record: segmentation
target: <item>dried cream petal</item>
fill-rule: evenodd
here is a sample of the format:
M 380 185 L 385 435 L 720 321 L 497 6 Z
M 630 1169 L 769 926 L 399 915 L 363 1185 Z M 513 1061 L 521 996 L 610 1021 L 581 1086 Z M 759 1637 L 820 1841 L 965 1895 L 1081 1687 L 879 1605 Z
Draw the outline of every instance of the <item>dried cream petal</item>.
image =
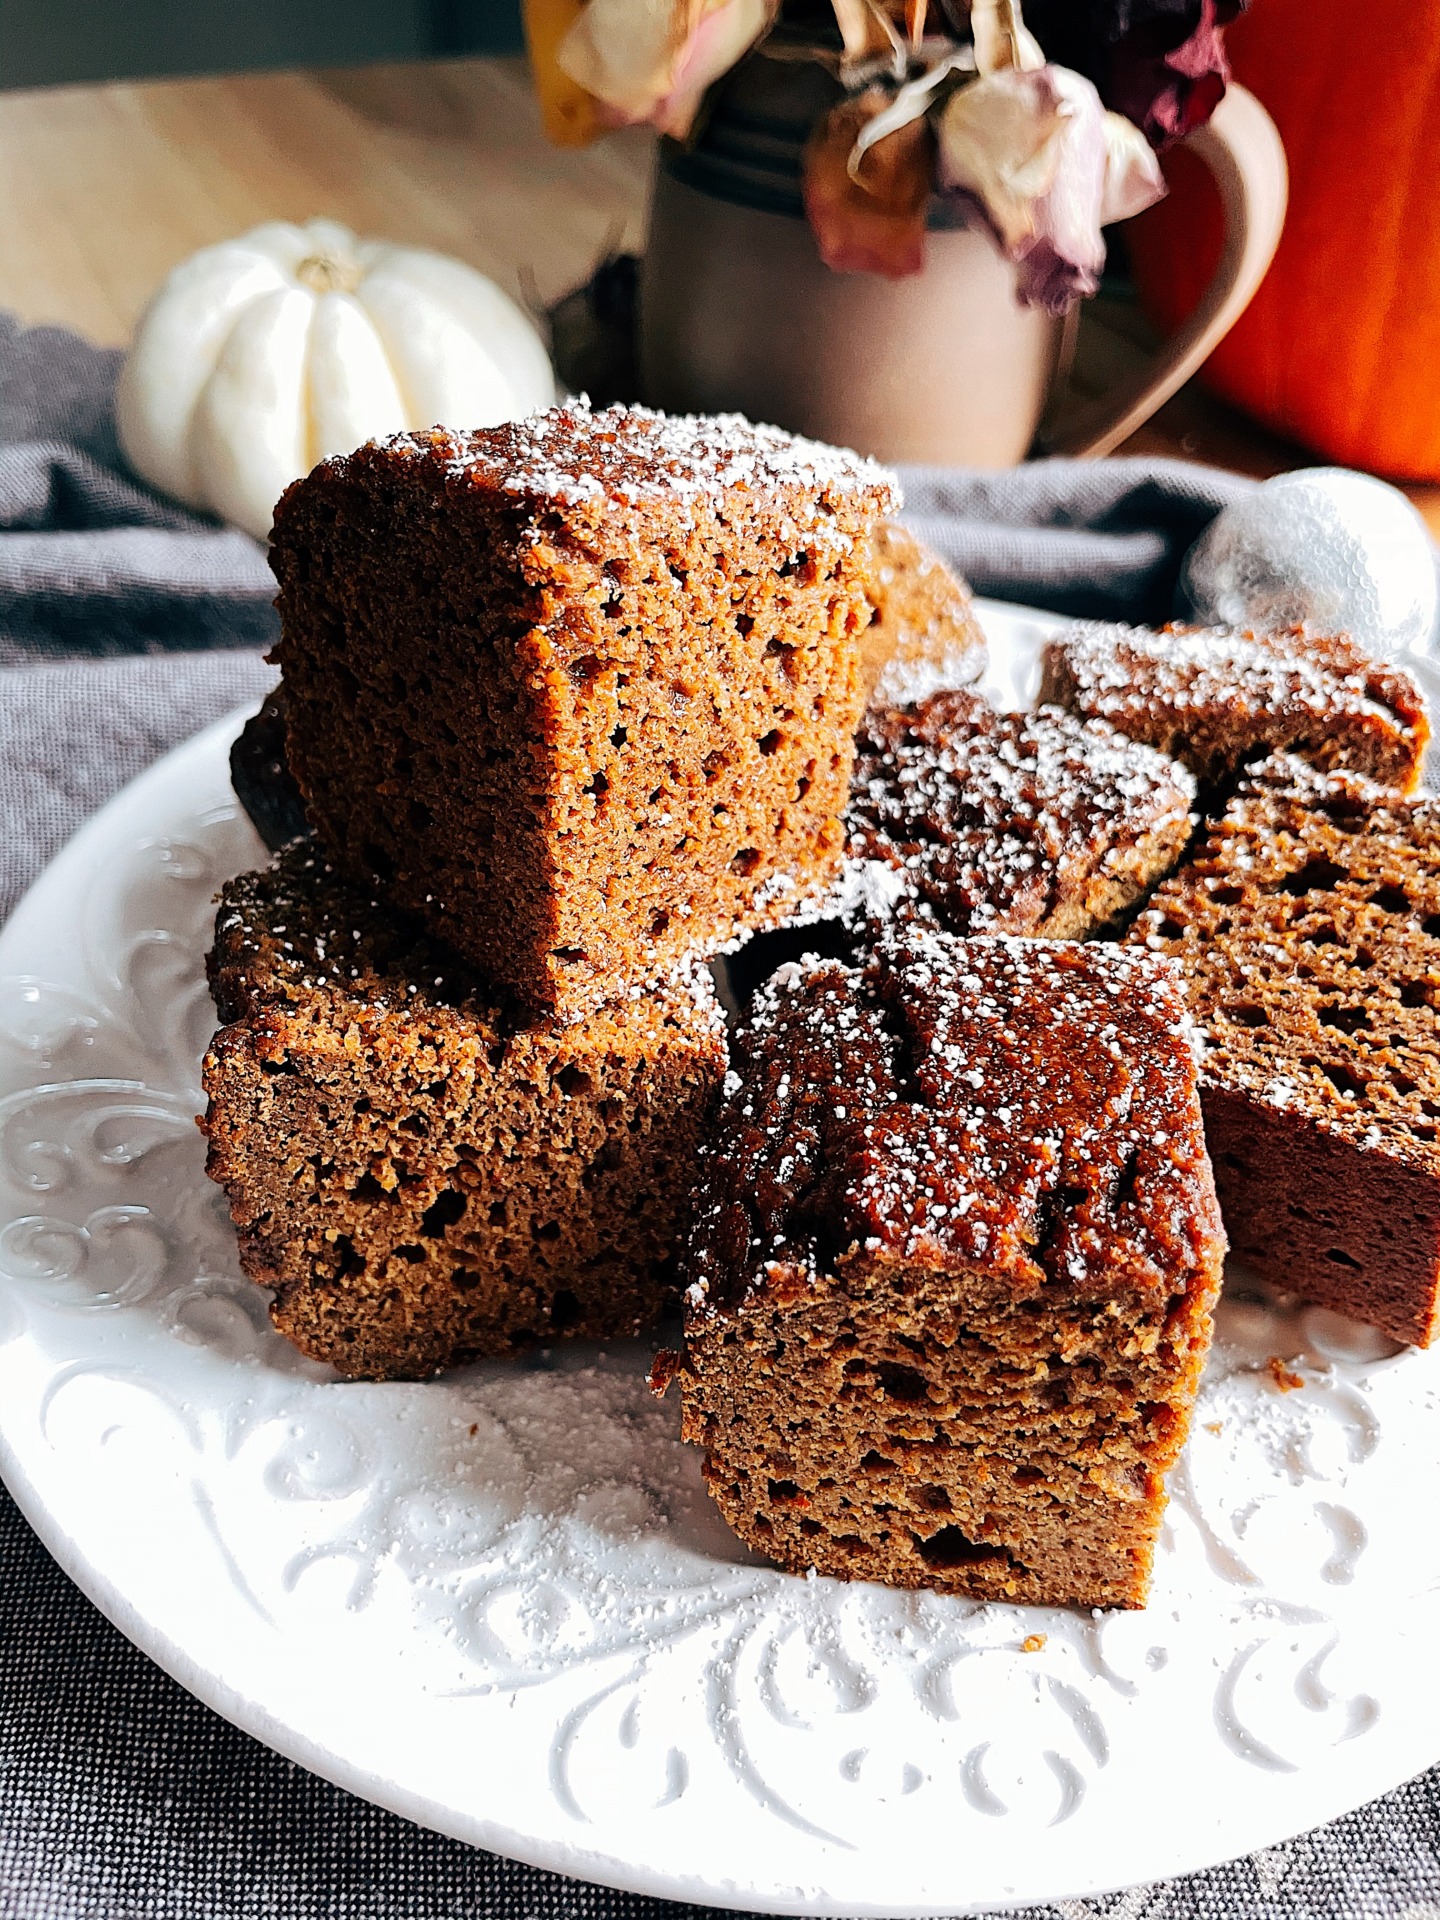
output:
M 654 120 L 661 130 L 678 136 L 687 131 L 706 87 L 730 68 L 769 25 L 778 0 L 591 0 L 557 49 L 557 64 L 623 122 Z
M 939 119 L 938 180 L 943 190 L 972 196 L 991 223 L 1006 253 L 1021 269 L 1017 287 L 1022 300 L 1058 313 L 1096 288 L 1105 250 L 1100 228 L 1106 183 L 1107 147 L 1103 108 L 1093 84 L 1069 69 L 1049 65 L 1030 71 L 1008 68 L 985 76 L 954 94 Z
M 970 23 L 977 68 L 983 76 L 1013 69 L 1027 71 L 1039 69 L 1046 64 L 1046 55 L 1023 23 L 1020 0 L 971 0 Z
M 1032 75 L 1007 67 L 955 92 L 945 107 L 938 124 L 940 182 L 946 189 L 973 194 L 990 218 L 1007 250 L 1020 246 L 1035 232 L 1037 204 L 1052 186 L 1061 163 L 1067 111 L 1062 97 L 1046 75 Z
M 1145 135 L 1129 120 L 1116 112 L 1106 112 L 1103 121 L 1106 155 L 1105 183 L 1100 216 L 1102 225 L 1130 218 L 1163 197 L 1166 191 L 1165 180 L 1155 153 Z

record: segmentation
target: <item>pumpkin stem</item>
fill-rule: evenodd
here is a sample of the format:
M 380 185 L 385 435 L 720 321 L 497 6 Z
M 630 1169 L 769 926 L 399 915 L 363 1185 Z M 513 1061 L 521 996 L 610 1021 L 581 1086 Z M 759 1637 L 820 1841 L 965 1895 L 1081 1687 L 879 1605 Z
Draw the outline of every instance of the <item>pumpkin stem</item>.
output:
M 352 259 L 343 258 L 336 254 L 322 251 L 309 256 L 300 262 L 295 271 L 297 280 L 318 293 L 338 292 L 353 293 L 363 277 L 362 268 Z

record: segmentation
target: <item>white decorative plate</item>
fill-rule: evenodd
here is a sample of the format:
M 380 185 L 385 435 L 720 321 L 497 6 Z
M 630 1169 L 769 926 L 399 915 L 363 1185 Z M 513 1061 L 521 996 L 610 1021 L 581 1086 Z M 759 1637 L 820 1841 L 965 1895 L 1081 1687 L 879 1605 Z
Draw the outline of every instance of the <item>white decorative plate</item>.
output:
M 271 1332 L 262 1295 L 241 1278 L 222 1202 L 203 1177 L 196 1070 L 213 1020 L 202 974 L 217 885 L 262 855 L 226 780 L 233 720 L 211 729 L 154 767 L 93 820 L 41 878 L 0 937 L 0 1468 L 51 1551 L 112 1620 L 184 1685 L 263 1741 L 358 1794 L 462 1839 L 561 1871 L 649 1893 L 780 1912 L 909 1915 L 1060 1898 L 1197 1868 L 1283 1838 L 1366 1800 L 1440 1758 L 1440 1532 L 1430 1519 L 1440 1481 L 1440 1354 L 1398 1353 L 1337 1317 L 1234 1291 L 1169 1513 L 1149 1610 L 1109 1616 L 1015 1609 L 781 1575 L 749 1560 L 711 1512 L 674 1406 L 649 1397 L 640 1346 L 559 1349 L 521 1365 L 480 1365 L 431 1385 L 342 1385 Z M 990 610 L 998 658 L 1017 674 L 1042 621 Z M 1273 1356 L 1304 1382 L 1285 1392 L 1267 1364 Z

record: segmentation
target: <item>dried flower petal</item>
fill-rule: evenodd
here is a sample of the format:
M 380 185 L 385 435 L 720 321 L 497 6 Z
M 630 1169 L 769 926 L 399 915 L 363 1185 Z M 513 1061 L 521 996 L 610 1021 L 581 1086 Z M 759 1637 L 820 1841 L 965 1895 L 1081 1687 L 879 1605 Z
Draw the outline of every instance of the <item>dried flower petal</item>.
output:
M 848 86 L 866 71 L 888 66 L 897 77 L 904 72 L 904 43 L 899 23 L 892 17 L 892 8 L 878 0 L 831 0 L 842 38 L 841 76 Z
M 681 138 L 688 132 L 704 92 L 757 41 L 770 25 L 779 0 L 590 0 L 563 40 L 556 56 L 559 66 L 606 107 L 617 124 L 651 121 L 661 131 Z
M 1248 0 L 1030 0 L 1031 22 L 1050 59 L 1076 68 L 1095 83 L 1106 105 L 1138 124 L 1157 148 L 1207 121 L 1223 96 L 1229 73 L 1223 42 L 1223 28 L 1243 11 Z
M 1133 217 L 1163 197 L 1166 191 L 1165 180 L 1155 153 L 1145 136 L 1135 124 L 1118 113 L 1106 111 L 1103 122 L 1107 159 L 1100 218 L 1101 226 Z
M 982 76 L 1015 68 L 1026 71 L 1037 70 L 1046 63 L 1046 55 L 1023 21 L 1020 0 L 971 0 L 970 24 L 977 69 Z
M 545 130 L 552 142 L 565 146 L 583 146 L 605 131 L 595 98 L 558 65 L 558 50 L 581 12 L 581 0 L 523 0 L 524 28 L 531 70 Z
M 937 61 L 919 76 L 900 87 L 883 107 L 864 122 L 855 140 L 848 163 L 850 178 L 860 180 L 863 157 L 879 142 L 928 112 L 936 102 L 939 89 L 955 74 L 974 72 L 974 57 L 972 48 L 958 47 Z
M 939 120 L 938 175 L 942 190 L 971 197 L 993 227 L 1004 251 L 1020 268 L 1018 290 L 1021 300 L 1058 314 L 1096 289 L 1105 254 L 1101 221 L 1150 203 L 1163 190 L 1152 155 L 1139 159 L 1139 134 L 1111 124 L 1090 81 L 1067 69 L 1049 65 L 1035 71 L 1001 70 L 953 93 Z
M 1118 47 L 1112 60 L 1110 84 L 1117 109 L 1140 124 L 1156 146 L 1181 137 L 1207 122 L 1223 97 L 1230 73 L 1221 30 L 1240 10 L 1239 0 L 1201 0 L 1199 21 L 1191 35 L 1169 50 L 1146 47 L 1135 35 Z
M 927 208 L 933 181 L 933 135 L 922 113 L 908 120 L 855 155 L 858 139 L 868 124 L 892 106 L 892 95 L 878 85 L 838 105 L 812 134 L 804 155 L 803 189 L 806 212 L 824 262 L 836 272 L 874 272 L 894 279 L 918 272 L 923 265 Z

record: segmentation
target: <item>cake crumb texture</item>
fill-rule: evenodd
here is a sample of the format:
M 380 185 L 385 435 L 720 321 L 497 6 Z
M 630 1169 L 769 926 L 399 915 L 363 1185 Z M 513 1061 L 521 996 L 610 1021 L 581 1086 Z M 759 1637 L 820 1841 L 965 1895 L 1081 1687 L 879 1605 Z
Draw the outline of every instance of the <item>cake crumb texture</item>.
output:
M 899 502 L 890 476 L 856 456 L 729 417 L 695 419 L 572 406 L 476 433 L 406 434 L 324 463 L 281 500 L 273 537 L 291 766 L 316 827 L 340 865 L 426 925 L 532 1016 L 573 1018 L 678 961 L 781 919 L 834 878 L 861 702 L 860 636 L 869 618 L 870 523 Z
M 632 1334 L 653 1322 L 674 1298 L 675 1256 L 700 1140 L 726 1068 L 726 1045 L 708 977 L 699 969 L 566 1027 L 527 1027 L 496 1008 L 464 963 L 343 879 L 305 842 L 264 872 L 242 875 L 223 889 L 208 972 L 223 1025 L 204 1060 L 209 1173 L 227 1192 L 246 1274 L 275 1291 L 274 1324 L 304 1352 L 360 1379 L 420 1378 L 454 1363 L 564 1336 L 603 1338 Z
M 1083 721 L 1056 709 L 1001 714 L 973 691 L 939 692 L 911 706 L 871 707 L 861 727 L 847 815 L 847 859 L 862 919 L 929 919 L 956 933 L 1019 933 L 1059 939 L 1087 938 L 1113 923 L 1177 862 L 1191 835 L 1196 782 L 1182 766 L 1098 720 Z
M 1319 772 L 1294 756 L 1280 755 L 1255 768 L 1187 863 L 1159 889 L 1129 939 L 1180 961 L 1192 1009 L 1206 1041 L 1201 1088 L 1219 1192 L 1234 1250 L 1271 1281 L 1403 1340 L 1427 1345 L 1436 1335 L 1440 1261 L 1440 800 L 1427 793 L 1409 799 L 1358 774 Z
M 1225 1249 L 1201 1127 L 1192 1032 L 1175 970 L 1126 947 L 951 936 L 913 927 L 884 938 L 865 968 L 819 961 L 784 967 L 758 995 L 705 1161 L 687 1263 L 685 1354 L 656 1372 L 681 1383 L 685 1436 L 706 1449 L 706 1483 L 740 1538 L 787 1568 L 1024 1602 L 1102 1606 L 1143 1605 L 1168 1470 L 1184 1445 Z
M 1292 752 L 1322 768 L 1349 768 L 1407 792 L 1418 783 L 1429 730 L 1423 697 L 1413 677 L 1402 668 L 1373 660 L 1346 635 L 1321 634 L 1297 627 L 1271 632 L 1168 626 L 1159 631 L 1120 625 L 1080 625 L 1053 638 L 1044 649 L 1040 699 L 1110 723 L 1189 765 L 1207 789 L 1226 788 L 1246 764 L 1279 749 Z

